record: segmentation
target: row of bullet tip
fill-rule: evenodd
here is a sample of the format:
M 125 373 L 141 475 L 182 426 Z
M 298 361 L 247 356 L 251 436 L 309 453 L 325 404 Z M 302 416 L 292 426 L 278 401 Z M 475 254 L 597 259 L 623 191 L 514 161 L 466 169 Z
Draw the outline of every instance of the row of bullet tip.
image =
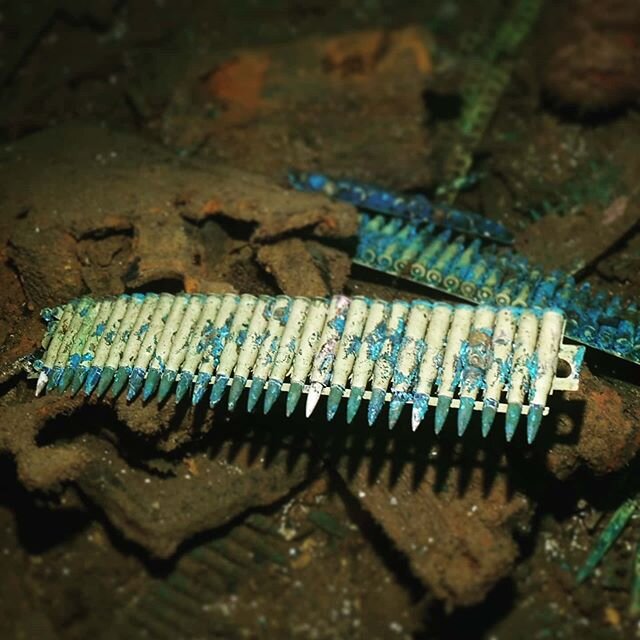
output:
M 356 260 L 362 264 L 452 293 L 456 293 L 473 301 L 520 307 L 558 307 L 564 311 L 568 319 L 567 335 L 584 343 L 640 363 L 640 315 L 635 303 L 624 304 L 622 298 L 602 292 L 594 293 L 589 282 L 578 286 L 573 277 L 557 270 L 547 274 L 541 269 L 529 264 L 527 259 L 511 251 L 497 252 L 495 247 L 484 246 L 479 239 L 470 240 L 463 236 L 454 237 L 450 229 L 436 234 L 434 226 L 421 228 L 395 220 L 389 221 L 382 216 L 363 216 Z
M 412 426 L 414 431 L 423 420 L 430 404 L 435 404 L 435 432 L 441 431 L 455 395 L 459 395 L 458 431 L 461 436 L 468 426 L 479 392 L 483 391 L 482 432 L 486 436 L 491 428 L 503 393 L 507 392 L 506 438 L 513 437 L 528 392 L 529 399 L 527 433 L 530 442 L 536 435 L 554 378 L 564 319 L 561 313 L 438 303 L 371 300 L 363 297 L 299 298 L 244 295 L 133 294 L 96 301 L 86 297 L 46 315 L 53 329 L 48 331 L 42 346 L 47 350 L 36 368 L 40 371 L 36 393 L 53 390 L 105 394 L 109 388 L 115 397 L 126 387 L 128 401 L 141 394 L 146 401 L 155 394 L 162 402 L 175 386 L 177 403 L 190 391 L 192 404 L 198 404 L 210 388 L 210 406 L 217 404 L 228 390 L 228 408 L 235 408 L 245 387 L 249 386 L 247 409 L 253 412 L 264 391 L 264 411 L 268 413 L 288 380 L 286 415 L 294 411 L 303 392 L 307 391 L 306 414 L 311 415 L 322 395 L 328 392 L 327 419 L 334 418 L 343 397 L 348 394 L 347 421 L 353 421 L 367 389 L 371 389 L 366 418 L 372 425 L 389 399 L 389 427 L 395 426 L 405 404 L 412 403 Z M 438 398 L 430 399 L 435 384 Z
M 512 234 L 501 224 L 475 213 L 456 209 L 443 204 L 434 204 L 422 194 L 401 194 L 387 189 L 350 180 L 334 180 L 321 173 L 302 173 L 289 172 L 289 182 L 295 188 L 302 191 L 320 192 L 330 197 L 353 205 L 361 209 L 412 220 L 416 222 L 432 222 L 442 227 L 446 227 L 487 238 L 503 243 L 512 243 L 514 239 Z

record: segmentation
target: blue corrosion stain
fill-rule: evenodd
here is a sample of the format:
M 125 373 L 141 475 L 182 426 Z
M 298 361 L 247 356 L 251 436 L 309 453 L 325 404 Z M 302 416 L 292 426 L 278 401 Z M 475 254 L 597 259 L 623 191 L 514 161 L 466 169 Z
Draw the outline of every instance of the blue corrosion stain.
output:
M 534 353 L 527 361 L 526 365 L 529 375 L 528 380 L 525 380 L 524 388 L 526 392 L 529 388 L 533 391 L 534 383 L 537 379 L 539 374 L 539 365 L 538 354 Z
M 146 298 L 146 295 L 141 293 L 135 293 L 131 294 L 132 299 L 140 303 L 144 302 Z
M 239 347 L 243 345 L 245 341 L 247 336 L 248 331 L 246 328 L 239 331 L 237 336 L 236 339 L 236 343 Z
M 346 356 L 357 356 L 361 347 L 362 342 L 359 336 L 350 336 L 345 345 L 345 352 Z
M 288 175 L 290 185 L 299 190 L 321 192 L 360 208 L 407 219 L 414 222 L 434 222 L 442 226 L 449 227 L 501 242 L 509 243 L 513 242 L 513 236 L 504 226 L 476 213 L 452 208 L 446 205 L 434 206 L 428 198 L 421 194 L 402 194 L 376 186 L 351 180 L 334 180 L 323 174 L 296 172 L 291 171 Z
M 331 329 L 333 329 L 340 335 L 343 333 L 346 321 L 346 309 L 344 312 L 338 315 L 330 321 L 328 324 Z
M 113 341 L 116 336 L 116 331 L 112 330 L 106 334 L 104 338 L 107 344 L 110 345 L 114 342 Z
M 156 354 L 152 357 L 152 361 L 155 361 L 157 365 L 157 369 L 161 372 L 163 372 L 165 368 L 166 365 L 164 360 L 160 355 Z
M 107 325 L 103 322 L 97 325 L 95 333 L 95 336 L 102 336 L 103 333 Z
M 136 337 L 140 338 L 144 335 L 145 335 L 149 328 L 149 323 L 148 322 L 142 324 L 136 333 Z
M 91 362 L 94 358 L 95 356 L 96 355 L 90 352 L 86 352 L 82 355 L 81 359 L 81 363 Z
M 80 354 L 76 352 L 69 357 L 68 364 L 67 366 L 74 369 L 78 367 L 81 361 L 81 354 Z

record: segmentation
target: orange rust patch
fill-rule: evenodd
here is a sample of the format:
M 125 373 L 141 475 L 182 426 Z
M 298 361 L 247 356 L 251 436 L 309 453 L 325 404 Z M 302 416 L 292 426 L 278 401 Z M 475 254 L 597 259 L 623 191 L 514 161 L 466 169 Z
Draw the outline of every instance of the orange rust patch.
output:
M 432 69 L 431 57 L 424 34 L 421 30 L 413 27 L 387 32 L 379 30 L 353 33 L 330 39 L 324 47 L 323 63 L 328 72 L 338 72 L 341 76 L 364 75 L 375 71 L 392 72 L 403 63 L 402 59 L 408 51 L 412 56 L 414 65 L 420 74 L 429 74 Z
M 384 54 L 388 43 L 388 35 L 382 31 L 368 31 L 354 34 L 352 33 L 330 39 L 325 46 L 325 54 L 322 60 L 327 71 L 339 71 L 342 75 L 361 74 L 368 73 L 373 70 L 377 63 Z
M 184 463 L 188 470 L 191 475 L 196 476 L 199 474 L 199 470 L 195 459 L 191 458 L 185 458 Z
M 253 116 L 258 110 L 262 102 L 261 97 L 265 81 L 265 77 L 270 64 L 270 59 L 266 54 L 242 53 L 223 63 L 211 72 L 204 80 L 205 91 L 213 98 L 222 104 L 226 111 L 228 119 L 235 120 L 244 120 Z
M 221 203 L 213 199 L 206 201 L 203 205 L 201 209 L 201 213 L 206 215 L 210 214 L 214 214 L 219 212 L 223 209 Z

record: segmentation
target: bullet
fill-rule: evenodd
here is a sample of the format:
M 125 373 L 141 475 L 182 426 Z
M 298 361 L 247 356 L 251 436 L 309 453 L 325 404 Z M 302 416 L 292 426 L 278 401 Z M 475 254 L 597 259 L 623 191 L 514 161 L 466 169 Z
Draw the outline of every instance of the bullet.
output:
M 466 430 L 470 420 L 478 391 L 485 383 L 487 372 L 493 358 L 492 343 L 494 322 L 496 315 L 496 311 L 494 307 L 480 306 L 475 311 L 472 325 L 468 340 L 467 348 L 463 353 L 463 358 L 460 388 L 460 408 L 458 414 L 458 435 L 462 436 Z
M 185 357 L 180 370 L 176 390 L 176 404 L 180 403 L 191 387 L 191 383 L 214 332 L 215 321 L 222 302 L 223 296 L 219 295 L 207 295 L 205 299 L 201 312 L 195 324 L 193 331 L 190 336 Z
M 427 282 L 432 286 L 437 286 L 441 284 L 447 270 L 454 262 L 458 255 L 460 255 L 464 249 L 464 237 L 459 236 L 454 242 L 447 246 L 434 263 L 432 267 L 428 269 L 425 277 Z
M 267 337 L 266 333 L 274 301 L 273 297 L 267 295 L 258 297 L 248 328 L 246 338 L 239 349 L 237 361 L 233 370 L 233 380 L 228 399 L 228 407 L 230 411 L 234 409 L 239 399 L 258 356 L 262 343 Z
M 595 545 L 584 564 L 577 573 L 577 582 L 581 583 L 589 577 L 620 535 L 636 510 L 638 505 L 636 498 L 629 498 L 618 508 L 602 532 Z
M 394 301 L 391 306 L 386 335 L 379 354 L 374 363 L 371 386 L 372 391 L 367 410 L 367 417 L 370 427 L 374 423 L 384 403 L 388 386 L 392 376 L 405 327 L 405 323 L 409 308 L 409 304 L 402 301 Z
M 191 401 L 194 406 L 199 403 L 207 390 L 214 371 L 218 364 L 220 356 L 228 338 L 235 313 L 239 303 L 239 296 L 232 294 L 225 294 L 222 298 L 217 314 L 204 343 L 202 343 L 200 360 L 198 364 L 197 375 L 193 388 Z
M 178 329 L 175 333 L 172 342 L 170 351 L 166 359 L 166 366 L 161 376 L 157 397 L 158 402 L 162 402 L 169 394 L 180 369 L 187 356 L 191 337 L 192 337 L 196 324 L 202 313 L 206 299 L 206 295 L 198 294 L 190 296 Z
M 125 313 L 120 322 L 114 339 L 110 348 L 99 379 L 96 390 L 97 395 L 101 397 L 105 394 L 113 382 L 115 375 L 128 342 L 131 338 L 131 332 L 137 319 L 141 312 L 145 298 L 144 294 L 135 293 L 131 295 L 127 305 Z
M 407 244 L 406 248 L 401 252 L 394 265 L 394 271 L 399 274 L 405 274 L 410 268 L 415 259 L 418 258 L 429 238 L 434 235 L 435 229 L 434 225 L 430 225 L 422 229 L 411 242 Z
M 481 239 L 476 239 L 467 247 L 465 247 L 461 254 L 453 261 L 450 271 L 446 273 L 443 283 L 446 290 L 451 292 L 455 291 L 460 287 L 462 275 L 466 273 L 471 265 L 478 256 L 481 245 Z
M 402 409 L 411 396 L 418 372 L 418 366 L 423 354 L 425 345 L 424 339 L 431 314 L 432 305 L 424 301 L 417 301 L 412 304 L 407 319 L 406 326 L 395 368 L 393 372 L 391 390 L 391 403 L 389 409 L 389 429 L 393 428 L 399 419 Z
M 325 386 L 329 384 L 332 370 L 340 341 L 345 329 L 347 316 L 350 306 L 351 300 L 342 294 L 331 298 L 324 328 L 319 340 L 318 349 L 314 358 L 309 377 L 310 383 L 306 403 L 306 417 L 310 417 L 314 410 Z
M 108 358 L 109 353 L 114 342 L 121 322 L 127 310 L 130 300 L 130 295 L 124 294 L 115 299 L 111 313 L 106 321 L 104 330 L 96 347 L 95 354 L 85 381 L 84 392 L 86 395 L 90 395 L 97 385 L 101 377 L 103 368 Z
M 70 390 L 72 394 L 77 393 L 83 385 L 89 371 L 89 367 L 95 356 L 95 351 L 100 341 L 105 329 L 106 323 L 111 313 L 115 301 L 114 297 L 103 300 L 90 331 L 87 339 L 84 344 L 82 353 L 70 385 Z
M 436 434 L 440 433 L 444 425 L 456 387 L 458 383 L 461 370 L 461 360 L 460 356 L 463 343 L 468 335 L 473 318 L 474 308 L 468 305 L 458 305 L 454 311 L 449 332 L 448 332 L 441 372 L 440 381 L 438 385 L 438 401 L 435 414 L 435 430 Z
M 369 309 L 367 301 L 364 297 L 358 296 L 352 299 L 346 319 L 343 336 L 339 343 L 335 358 L 335 362 L 330 377 L 331 386 L 327 404 L 327 418 L 330 422 L 336 413 L 344 393 L 347 381 L 352 372 L 356 358 L 359 352 L 362 334 L 364 329 Z
M 347 422 L 351 423 L 357 412 L 375 365 L 375 361 L 378 359 L 387 331 L 387 321 L 390 308 L 389 304 L 380 300 L 376 300 L 371 303 L 362 336 L 362 343 L 355 360 L 353 368 L 350 393 L 347 405 Z
M 212 408 L 221 400 L 238 359 L 240 351 L 246 340 L 254 311 L 257 305 L 263 312 L 270 298 L 264 297 L 258 298 L 250 294 L 242 294 L 240 298 L 230 325 L 230 329 L 223 346 L 215 372 L 215 381 L 212 387 L 209 404 Z
M 312 300 L 307 312 L 306 318 L 298 346 L 293 358 L 290 382 L 291 384 L 287 397 L 286 414 L 288 418 L 295 409 L 312 366 L 316 348 L 323 330 L 329 306 L 326 300 L 319 298 Z M 266 393 L 271 393 L 269 386 Z
M 180 294 L 175 296 L 170 308 L 161 333 L 158 339 L 153 355 L 146 373 L 146 377 L 142 391 L 142 397 L 145 402 L 154 394 L 160 382 L 160 378 L 166 367 L 166 362 L 172 347 L 174 337 L 179 329 L 189 302 L 191 297 L 189 294 Z
M 414 432 L 423 420 L 428 408 L 433 385 L 442 365 L 444 353 L 444 347 L 449 329 L 451 318 L 453 314 L 453 306 L 443 303 L 437 303 L 433 305 L 431 318 L 425 337 L 425 349 L 419 366 L 417 382 L 413 398 L 412 417 L 412 428 Z
M 507 411 L 505 432 L 507 441 L 511 440 L 515 432 L 522 410 L 522 405 L 530 383 L 530 374 L 538 330 L 538 320 L 536 314 L 532 311 L 527 309 L 522 311 L 518 325 L 514 346 L 514 351 L 507 400 L 508 406 Z
M 174 295 L 164 293 L 159 296 L 152 315 L 147 325 L 142 325 L 139 331 L 143 336 L 140 344 L 137 339 L 133 344 L 139 345 L 139 350 L 133 354 L 133 364 L 129 378 L 127 393 L 127 401 L 132 401 L 142 388 L 147 370 L 165 326 L 166 320 L 174 301 Z
M 55 330 L 50 339 L 44 359 L 42 368 L 37 381 L 35 395 L 38 396 L 44 391 L 48 384 L 50 375 L 54 365 L 56 357 L 64 339 L 67 330 L 72 320 L 74 312 L 74 305 L 70 303 L 65 306 L 60 318 L 57 322 Z
M 248 396 L 247 407 L 248 412 L 253 411 L 264 389 L 266 381 L 272 370 L 283 333 L 288 322 L 294 299 L 282 295 L 276 297 L 271 307 L 264 338 L 260 345 L 251 376 L 253 378 Z
M 492 339 L 492 359 L 485 377 L 485 387 L 483 395 L 482 424 L 482 433 L 485 438 L 488 434 L 494 422 L 500 397 L 505 386 L 508 382 L 510 375 L 511 358 L 516 329 L 517 317 L 512 309 L 500 309 L 496 312 L 496 316 Z
M 539 429 L 547 399 L 553 385 L 558 363 L 558 351 L 561 343 L 564 327 L 564 315 L 557 311 L 549 310 L 544 312 L 541 319 L 535 359 L 535 374 L 530 384 L 529 395 L 529 411 L 527 421 L 527 440 L 530 445 L 533 441 Z
M 84 349 L 99 311 L 103 303 L 99 301 L 92 300 L 92 304 L 88 308 L 82 319 L 82 323 L 72 342 L 69 352 L 69 356 L 65 365 L 62 377 L 59 386 L 60 391 L 64 392 L 72 382 L 77 368 L 80 363 Z
M 283 332 L 268 380 L 264 399 L 263 412 L 268 413 L 279 396 L 283 382 L 289 371 L 300 346 L 300 342 L 310 309 L 314 309 L 313 315 L 317 315 L 316 307 L 325 303 L 320 299 L 296 298 L 292 305 L 288 321 Z
M 446 246 L 451 236 L 451 230 L 445 230 L 439 234 L 427 244 L 421 253 L 411 267 L 411 277 L 419 281 L 423 281 L 426 275 L 428 270 L 432 264 L 438 257 Z

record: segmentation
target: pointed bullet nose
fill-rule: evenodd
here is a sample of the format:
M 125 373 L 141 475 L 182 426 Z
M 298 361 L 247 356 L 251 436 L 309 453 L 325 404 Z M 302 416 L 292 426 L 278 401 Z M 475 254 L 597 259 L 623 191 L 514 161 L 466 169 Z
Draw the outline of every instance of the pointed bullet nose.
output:
M 338 385 L 333 385 L 330 390 L 327 402 L 327 420 L 330 421 L 334 418 L 337 412 L 344 393 L 344 389 Z
M 539 405 L 530 405 L 527 420 L 527 438 L 528 444 L 532 444 L 538 432 L 541 422 L 543 414 L 543 407 Z
M 245 387 L 246 382 L 246 378 L 242 376 L 236 376 L 233 380 L 229 393 L 228 402 L 228 410 L 233 411 Z
M 522 405 L 519 403 L 509 403 L 507 409 L 505 431 L 507 443 L 511 441 L 513 437 L 519 422 L 522 409 Z
M 438 434 L 440 433 L 443 427 L 449 412 L 452 398 L 448 396 L 440 395 L 438 398 L 438 402 L 436 407 L 435 418 L 435 433 Z
M 373 426 L 384 404 L 386 394 L 386 390 L 381 389 L 373 389 L 371 395 L 367 409 L 367 417 L 369 426 Z
M 355 417 L 361 404 L 362 398 L 364 394 L 364 389 L 357 387 L 351 387 L 350 394 L 347 403 L 347 423 L 351 423 Z
M 388 421 L 389 429 L 393 429 L 397 423 L 400 417 L 403 408 L 405 404 L 405 399 L 401 394 L 397 394 L 392 397 L 389 409 Z
M 315 382 L 310 385 L 306 401 L 305 414 L 308 419 L 311 416 L 317 405 L 319 400 L 322 393 L 323 387 L 322 383 Z
M 429 396 L 424 394 L 419 393 L 414 396 L 412 411 L 412 430 L 415 432 L 422 422 L 427 412 L 429 404 Z
M 176 389 L 176 404 L 180 403 L 184 397 L 188 392 L 190 388 L 193 377 L 192 373 L 183 371 L 180 375 Z
M 281 391 L 282 382 L 277 380 L 271 379 L 273 380 L 269 380 L 265 394 L 264 402 L 263 407 L 263 412 L 265 415 L 269 413 L 279 396 Z
M 474 398 L 464 396 L 460 400 L 460 405 L 457 422 L 458 434 L 459 438 L 463 436 L 468 426 L 471 419 L 475 403 Z
M 485 403 L 482 410 L 482 433 L 483 437 L 487 437 L 491 429 L 494 422 L 497 411 L 496 407 L 491 404 Z
M 265 384 L 265 380 L 262 378 L 254 378 L 252 381 L 248 396 L 247 403 L 247 411 L 252 414 L 263 392 Z
M 303 388 L 303 384 L 296 382 L 291 382 L 289 390 L 287 394 L 286 407 L 286 416 L 289 417 L 293 414 L 300 398 Z
M 212 387 L 210 397 L 210 401 L 209 403 L 210 407 L 214 407 L 222 398 L 226 390 L 229 378 L 225 375 L 218 375 Z

